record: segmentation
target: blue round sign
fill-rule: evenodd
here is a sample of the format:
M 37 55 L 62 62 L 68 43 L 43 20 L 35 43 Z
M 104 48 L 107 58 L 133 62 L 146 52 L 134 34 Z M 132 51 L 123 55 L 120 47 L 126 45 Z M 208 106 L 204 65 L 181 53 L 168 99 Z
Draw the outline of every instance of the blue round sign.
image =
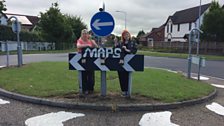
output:
M 102 11 L 104 12 L 99 12 L 97 13 L 92 17 L 90 25 L 92 30 L 95 34 L 95 35 L 100 36 L 106 36 L 108 35 L 113 31 L 115 23 L 113 18 L 109 13 Z

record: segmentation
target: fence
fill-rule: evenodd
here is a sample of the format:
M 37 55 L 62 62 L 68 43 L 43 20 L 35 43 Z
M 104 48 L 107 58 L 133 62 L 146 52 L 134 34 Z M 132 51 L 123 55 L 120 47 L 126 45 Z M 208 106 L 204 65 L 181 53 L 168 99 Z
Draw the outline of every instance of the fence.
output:
M 22 50 L 53 50 L 55 49 L 55 45 L 54 43 L 44 42 L 21 42 Z M 5 50 L 6 52 L 6 43 L 8 43 L 8 50 L 10 51 L 17 50 L 17 42 L 15 41 L 5 41 L 7 42 L 0 41 L 0 51 L 4 52 Z
M 188 52 L 189 43 L 187 42 L 153 42 L 153 46 L 149 45 L 148 44 L 149 48 L 151 48 L 159 50 L 164 50 L 172 52 Z M 204 41 L 200 42 L 200 53 L 205 54 L 211 54 L 224 55 L 224 42 L 211 42 Z M 196 52 L 197 47 L 197 43 L 193 43 L 192 46 L 192 51 L 195 52 Z

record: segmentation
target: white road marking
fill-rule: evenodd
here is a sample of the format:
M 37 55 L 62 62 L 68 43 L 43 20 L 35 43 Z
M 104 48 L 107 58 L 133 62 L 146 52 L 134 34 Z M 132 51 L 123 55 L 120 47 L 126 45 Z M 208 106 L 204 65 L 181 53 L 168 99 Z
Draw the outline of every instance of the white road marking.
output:
M 200 76 L 200 80 L 208 80 L 211 79 L 203 76 Z M 192 77 L 193 79 L 198 80 L 198 77 Z
M 224 88 L 224 85 L 214 84 L 210 84 L 213 86 L 219 88 Z
M 0 68 L 3 68 L 7 66 L 5 66 L 0 66 Z
M 0 105 L 7 104 L 11 103 L 8 101 L 6 101 L 2 99 L 0 99 Z
M 180 126 L 173 123 L 171 123 L 171 118 L 170 120 L 172 113 L 168 111 L 166 111 L 164 112 L 148 113 L 144 114 L 141 119 L 139 123 L 140 126 Z
M 56 113 L 51 113 L 43 115 L 30 118 L 25 121 L 26 126 L 63 126 L 63 122 L 64 122 L 71 119 L 79 117 L 81 117 L 85 116 L 84 114 L 80 113 L 74 113 L 61 111 Z
M 216 113 L 217 114 L 224 116 L 224 107 L 217 103 L 213 102 L 212 104 L 208 105 L 206 105 L 206 108 Z
M 151 67 L 143 67 L 146 68 L 150 68 L 154 69 L 163 70 L 173 73 L 178 73 L 178 71 L 176 71 L 172 70 L 163 68 Z M 181 72 L 180 70 L 179 72 Z
M 178 74 L 177 73 L 179 72 L 171 70 L 167 70 L 169 72 Z

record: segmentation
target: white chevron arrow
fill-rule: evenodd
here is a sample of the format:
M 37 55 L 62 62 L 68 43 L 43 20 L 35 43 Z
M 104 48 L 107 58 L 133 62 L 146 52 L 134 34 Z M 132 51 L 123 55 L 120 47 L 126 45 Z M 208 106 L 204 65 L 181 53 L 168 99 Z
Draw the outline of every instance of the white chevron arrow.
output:
M 110 71 L 105 65 L 101 65 L 101 58 L 97 58 L 94 62 L 100 70 L 105 71 Z
M 179 126 L 179 125 L 172 123 L 170 118 L 171 118 L 172 113 L 168 111 L 164 111 L 166 112 L 162 112 L 148 113 L 144 114 L 139 122 L 139 125 L 142 126 Z
M 77 70 L 82 70 L 80 71 L 85 70 L 78 62 L 82 57 L 81 54 L 77 54 L 69 61 L 72 66 Z
M 133 55 L 128 54 L 128 56 L 127 54 L 124 58 L 124 63 L 123 68 L 127 71 L 136 71 L 127 63 L 135 56 Z
M 100 22 L 100 19 L 96 19 L 93 23 L 92 26 L 97 30 L 101 30 L 100 27 L 103 26 L 113 26 L 113 22 Z

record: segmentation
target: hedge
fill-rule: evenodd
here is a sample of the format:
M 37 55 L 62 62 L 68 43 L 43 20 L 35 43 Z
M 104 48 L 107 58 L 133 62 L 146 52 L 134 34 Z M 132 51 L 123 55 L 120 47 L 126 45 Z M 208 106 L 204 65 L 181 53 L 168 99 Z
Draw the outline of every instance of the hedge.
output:
M 12 31 L 11 27 L 7 26 L 0 25 L 0 41 L 8 41 L 6 40 L 12 41 L 16 41 L 17 39 L 17 38 L 16 34 Z M 33 42 L 40 42 L 44 40 L 42 39 L 41 38 L 37 33 L 33 32 L 21 31 L 20 34 L 20 41 Z

